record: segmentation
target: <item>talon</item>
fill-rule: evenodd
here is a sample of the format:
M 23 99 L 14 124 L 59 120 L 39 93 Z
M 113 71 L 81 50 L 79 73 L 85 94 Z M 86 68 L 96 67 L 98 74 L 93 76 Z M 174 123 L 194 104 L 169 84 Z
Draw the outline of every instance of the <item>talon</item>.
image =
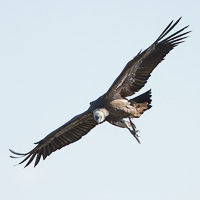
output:
M 136 130 L 136 126 L 135 125 L 131 120 L 131 118 L 129 118 L 129 120 L 133 130 L 129 129 L 129 130 L 138 142 L 139 144 L 140 142 L 138 138 L 140 136 L 137 134 L 139 131 L 140 130 Z

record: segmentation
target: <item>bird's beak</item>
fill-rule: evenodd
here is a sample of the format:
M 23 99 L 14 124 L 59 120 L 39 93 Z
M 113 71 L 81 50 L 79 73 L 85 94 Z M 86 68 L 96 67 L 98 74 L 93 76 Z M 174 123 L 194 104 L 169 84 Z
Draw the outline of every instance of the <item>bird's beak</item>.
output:
M 101 121 L 100 117 L 96 116 L 94 116 L 95 121 L 99 124 L 101 123 Z
M 96 118 L 96 121 L 99 125 L 101 122 L 100 118 L 99 117 L 97 120 Z

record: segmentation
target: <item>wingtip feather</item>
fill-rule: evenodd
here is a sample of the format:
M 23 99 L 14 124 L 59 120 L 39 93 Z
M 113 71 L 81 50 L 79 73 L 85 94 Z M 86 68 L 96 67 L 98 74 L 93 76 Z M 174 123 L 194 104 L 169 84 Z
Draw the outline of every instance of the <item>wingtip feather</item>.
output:
M 10 149 L 9 150 L 10 152 L 14 154 L 22 157 L 27 155 L 29 153 L 18 153 Z M 16 156 L 16 158 L 17 158 L 17 157 Z

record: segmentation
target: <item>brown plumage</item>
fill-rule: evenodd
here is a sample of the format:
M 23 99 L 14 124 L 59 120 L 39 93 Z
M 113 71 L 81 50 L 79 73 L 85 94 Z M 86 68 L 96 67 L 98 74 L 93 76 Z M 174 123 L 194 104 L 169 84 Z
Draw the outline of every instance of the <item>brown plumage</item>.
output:
M 188 26 L 185 27 L 167 37 L 167 34 L 177 25 L 181 18 L 174 23 L 171 22 L 152 45 L 144 51 L 137 54 L 132 60 L 128 62 L 124 69 L 111 86 L 107 92 L 96 100 L 90 103 L 88 110 L 79 115 L 76 116 L 68 122 L 48 135 L 44 139 L 34 144 L 38 145 L 34 149 L 27 153 L 17 153 L 11 150 L 12 153 L 18 156 L 26 156 L 19 164 L 28 161 L 25 167 L 29 165 L 35 157 L 35 167 L 39 162 L 42 156 L 43 160 L 53 152 L 65 146 L 78 140 L 98 124 L 100 124 L 106 121 L 116 126 L 123 128 L 127 128 L 135 138 L 139 141 L 136 128 L 132 121 L 133 118 L 137 118 L 141 116 L 143 112 L 151 108 L 151 90 L 139 96 L 129 100 L 126 97 L 134 94 L 140 90 L 146 83 L 151 73 L 154 69 L 174 47 L 183 42 L 189 32 L 183 32 Z M 125 121 L 126 117 L 129 121 Z M 17 158 L 12 156 L 11 156 L 13 158 Z

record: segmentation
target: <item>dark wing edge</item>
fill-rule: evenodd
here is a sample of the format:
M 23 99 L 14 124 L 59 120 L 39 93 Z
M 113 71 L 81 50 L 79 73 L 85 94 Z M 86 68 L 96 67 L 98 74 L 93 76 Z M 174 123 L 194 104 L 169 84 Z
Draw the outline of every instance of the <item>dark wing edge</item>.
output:
M 151 46 L 141 53 L 141 51 L 130 61 L 127 64 L 121 73 L 114 82 L 111 86 L 107 92 L 106 97 L 111 98 L 114 96 L 121 97 L 125 97 L 130 96 L 139 91 L 146 83 L 151 73 L 155 68 L 173 48 L 184 41 L 184 39 L 188 37 L 187 34 L 192 31 L 183 32 L 188 26 L 185 27 L 167 37 L 165 37 L 179 22 L 181 19 L 180 17 L 174 24 L 172 20 L 170 23 L 164 30 L 155 42 Z
M 35 144 L 37 144 L 37 145 L 34 149 L 27 153 L 18 153 L 12 150 L 9 151 L 14 154 L 18 156 L 19 157 L 11 156 L 9 157 L 13 158 L 17 158 L 26 157 L 18 164 L 21 164 L 28 160 L 27 164 L 24 166 L 26 167 L 32 162 L 35 157 L 36 157 L 34 167 L 39 163 L 41 157 L 43 157 L 43 160 L 53 152 L 80 139 L 80 138 L 86 134 L 93 128 L 97 125 L 96 121 L 93 118 L 93 114 L 87 111 L 77 116 L 76 116 L 69 121 L 68 122 L 52 132 L 43 139 Z

